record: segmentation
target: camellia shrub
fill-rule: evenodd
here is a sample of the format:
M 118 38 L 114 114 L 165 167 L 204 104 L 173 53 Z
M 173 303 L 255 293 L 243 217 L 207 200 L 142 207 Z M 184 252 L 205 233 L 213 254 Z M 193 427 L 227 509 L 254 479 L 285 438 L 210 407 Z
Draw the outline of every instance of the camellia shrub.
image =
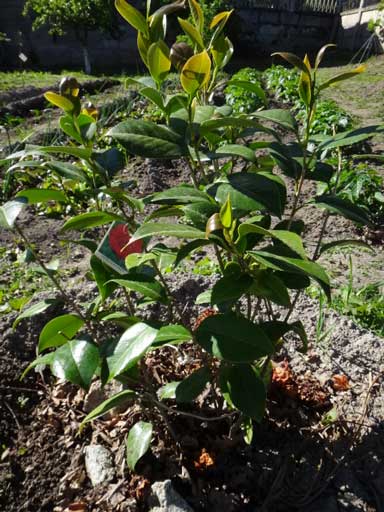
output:
M 206 43 L 202 36 L 207 24 L 198 0 L 188 0 L 190 19 L 179 17 L 180 27 L 193 44 L 175 43 L 170 49 L 165 41 L 167 17 L 181 12 L 184 2 L 176 1 L 151 12 L 149 0 L 144 15 L 124 0 L 115 0 L 118 12 L 137 32 L 138 49 L 150 76 L 126 81 L 162 112 L 162 123 L 133 119 L 123 121 L 100 135 L 96 108 L 80 104 L 77 82 L 65 79 L 58 94 L 48 92 L 45 97 L 64 112 L 59 125 L 72 142 L 66 146 L 27 147 L 1 163 L 11 165 L 7 171 L 14 181 L 26 169 L 41 176 L 48 172 L 58 178 L 49 189 L 24 189 L 0 208 L 0 224 L 21 238 L 53 282 L 70 312 L 54 318 L 42 330 L 38 344 L 39 357 L 28 367 L 48 365 L 54 375 L 87 389 L 96 378 L 104 385 L 114 380 L 124 383 L 126 388 L 100 405 L 83 420 L 84 425 L 119 404 L 139 403 L 144 419 L 148 410 L 152 422 L 155 414 L 170 427 L 171 416 L 186 414 L 184 404 L 193 402 L 204 391 L 205 417 L 195 405 L 194 419 L 226 420 L 243 427 L 248 443 L 252 437 L 252 421 L 261 422 L 265 413 L 273 360 L 290 331 L 299 337 L 303 353 L 308 347 L 304 324 L 290 321 L 299 294 L 315 280 L 329 299 L 332 290 L 328 275 L 317 259 L 330 246 L 322 244 L 322 236 L 311 241 L 315 248 L 311 253 L 305 248 L 301 236 L 306 224 L 296 216 L 304 205 L 324 209 L 323 234 L 331 214 L 339 214 L 360 223 L 370 223 L 365 210 L 337 195 L 337 187 L 328 187 L 325 193 L 304 200 L 302 193 L 306 180 L 329 183 L 340 170 L 323 160 L 324 155 L 369 137 L 380 129 L 373 127 L 315 138 L 310 135 L 317 103 L 323 90 L 364 70 L 362 66 L 320 84 L 317 72 L 327 46 L 321 49 L 314 63 L 289 53 L 277 54 L 299 70 L 299 95 L 305 106 L 305 117 L 300 125 L 288 110 L 267 109 L 246 113 L 234 112 L 230 105 L 216 106 L 210 103 L 219 75 L 231 58 L 234 50 L 224 31 L 232 11 L 218 13 L 210 23 L 211 39 Z M 17 217 L 29 205 L 51 201 L 70 202 L 73 183 L 81 182 L 89 199 L 89 209 L 66 220 L 61 228 L 65 236 L 108 224 L 108 232 L 98 244 L 78 234 L 73 241 L 87 247 L 92 253 L 89 267 L 100 291 L 97 299 L 85 306 L 77 304 L 28 239 Z M 189 173 L 188 181 L 139 199 L 113 180 L 116 172 L 124 166 L 122 146 L 128 155 L 159 160 L 179 160 Z M 185 264 L 192 253 L 198 258 L 203 249 L 216 261 L 221 275 L 196 301 L 209 306 L 197 321 L 186 314 L 172 291 L 165 270 Z M 186 341 L 193 344 L 199 363 L 183 380 L 171 381 L 159 389 L 146 366 L 148 357 L 166 345 L 175 345 L 183 352 Z M 153 427 L 150 421 L 141 421 L 132 428 L 127 440 L 128 465 L 132 468 L 149 446 Z M 181 92 L 170 95 L 162 87 L 173 67 L 178 73 Z M 157 304 L 162 313 L 156 321 L 147 320 L 142 308 L 147 303 Z M 293 200 L 288 204 L 286 182 L 273 168 L 278 166 L 294 185 Z M 40 303 L 23 312 L 17 321 L 47 309 L 47 303 Z M 111 323 L 124 328 L 122 334 L 114 337 L 104 334 Z M 97 149 L 98 136 L 117 146 L 106 150 Z M 254 84 L 238 79 L 235 86 L 249 92 Z M 284 142 L 280 133 L 289 133 L 289 143 Z M 124 302 L 113 300 L 118 295 Z

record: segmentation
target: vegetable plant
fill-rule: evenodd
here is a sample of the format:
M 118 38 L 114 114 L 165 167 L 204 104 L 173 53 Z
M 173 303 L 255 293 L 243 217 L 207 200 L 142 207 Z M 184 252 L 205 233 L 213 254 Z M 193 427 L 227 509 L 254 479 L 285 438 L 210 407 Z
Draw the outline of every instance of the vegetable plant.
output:
M 170 3 L 153 12 L 149 0 L 144 14 L 124 0 L 116 0 L 117 11 L 137 32 L 138 49 L 150 76 L 126 80 L 163 113 L 164 124 L 130 118 L 109 129 L 103 136 L 136 157 L 165 160 L 179 159 L 189 171 L 189 181 L 139 199 L 113 188 L 93 146 L 96 120 L 93 112 L 81 108 L 76 84 L 69 80 L 57 95 L 49 92 L 46 97 L 64 111 L 60 127 L 72 136 L 73 145 L 56 148 L 29 148 L 9 160 L 46 157 L 51 154 L 66 154 L 78 159 L 78 164 L 64 164 L 67 170 L 81 169 L 94 200 L 89 210 L 66 220 L 61 232 L 82 231 L 111 224 L 100 246 L 115 240 L 120 267 L 112 267 L 100 256 L 100 248 L 78 236 L 74 241 L 88 246 L 92 253 L 90 266 L 100 296 L 85 307 L 76 304 L 45 264 L 40 254 L 32 249 L 35 258 L 54 283 L 70 312 L 53 319 L 41 331 L 38 347 L 39 356 L 26 371 L 39 364 L 49 365 L 53 374 L 88 390 L 93 380 L 99 378 L 103 385 L 115 379 L 125 384 L 125 389 L 100 405 L 83 420 L 83 425 L 122 403 L 138 402 L 145 419 L 134 426 L 127 438 L 128 466 L 133 469 L 150 444 L 154 414 L 163 421 L 173 435 L 172 416 L 185 414 L 201 421 L 232 420 L 232 432 L 241 426 L 249 443 L 252 437 L 252 421 L 261 422 L 265 412 L 273 359 L 290 331 L 299 337 L 303 353 L 308 345 L 304 325 L 299 321 L 289 321 L 300 293 L 314 280 L 330 299 L 331 287 L 328 275 L 317 261 L 323 250 L 322 237 L 331 211 L 361 222 L 369 222 L 365 210 L 329 192 L 304 200 L 302 193 L 306 179 L 328 183 L 338 170 L 321 160 L 326 152 L 366 139 L 379 130 L 376 126 L 330 136 L 312 137 L 311 129 L 322 90 L 363 71 L 362 67 L 324 82 L 318 82 L 317 71 L 327 46 L 321 49 L 314 65 L 289 53 L 278 54 L 300 70 L 299 93 L 306 110 L 301 126 L 288 110 L 272 109 L 247 113 L 234 112 L 230 105 L 216 106 L 209 104 L 220 72 L 232 57 L 233 48 L 224 31 L 232 11 L 217 13 L 209 27 L 213 34 L 207 43 L 202 36 L 207 24 L 198 0 L 188 0 L 191 21 L 180 16 L 178 22 L 193 44 L 175 42 L 170 49 L 166 42 L 166 17 L 181 12 L 184 2 Z M 196 321 L 185 313 L 167 278 L 166 269 L 187 265 L 191 254 L 199 256 L 203 249 L 221 272 L 215 283 L 195 300 L 208 307 Z M 170 381 L 159 389 L 147 366 L 148 359 L 167 344 L 183 352 L 185 342 L 192 342 L 198 362 L 184 380 Z M 17 218 L 28 204 L 65 199 L 59 190 L 25 190 L 0 208 L 0 222 L 31 246 Z M 326 210 L 323 228 L 311 255 L 300 237 L 306 225 L 296 216 L 305 204 Z M 170 96 L 163 86 L 173 66 L 178 72 L 181 90 Z M 205 390 L 206 414 L 186 412 L 184 405 L 193 402 Z M 288 203 L 285 180 L 273 170 L 275 165 L 294 182 L 293 202 Z M 149 320 L 142 307 L 149 303 L 158 305 L 161 315 Z M 105 332 L 109 322 L 123 327 L 122 334 L 111 339 Z M 231 83 L 248 92 L 253 85 L 247 81 L 237 80 Z M 110 196 L 108 209 L 100 198 L 100 191 Z M 282 142 L 281 129 L 289 133 L 291 142 Z M 143 208 L 147 215 L 136 215 Z

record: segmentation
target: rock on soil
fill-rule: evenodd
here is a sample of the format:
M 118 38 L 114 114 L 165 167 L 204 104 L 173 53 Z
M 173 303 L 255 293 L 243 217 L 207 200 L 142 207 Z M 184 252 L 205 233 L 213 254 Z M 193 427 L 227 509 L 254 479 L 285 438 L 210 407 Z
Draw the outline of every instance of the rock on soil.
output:
M 150 512 L 193 512 L 193 510 L 179 494 L 174 489 L 170 480 L 166 480 L 162 482 L 155 482 L 151 487 L 152 494 L 149 501 L 154 505 L 159 505 L 153 507 Z
M 101 445 L 90 445 L 85 447 L 84 451 L 85 453 L 85 465 L 87 474 L 91 481 L 93 486 L 95 487 L 99 485 L 107 483 L 113 480 L 115 476 L 115 472 L 112 459 L 112 455 L 108 449 Z

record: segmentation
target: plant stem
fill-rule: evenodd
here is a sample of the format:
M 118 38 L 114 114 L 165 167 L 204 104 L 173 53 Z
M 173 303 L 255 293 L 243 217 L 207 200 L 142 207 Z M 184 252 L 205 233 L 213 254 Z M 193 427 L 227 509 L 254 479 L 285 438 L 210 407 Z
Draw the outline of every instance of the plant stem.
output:
M 224 274 L 224 264 L 220 250 L 217 244 L 213 244 L 214 249 L 222 274 Z

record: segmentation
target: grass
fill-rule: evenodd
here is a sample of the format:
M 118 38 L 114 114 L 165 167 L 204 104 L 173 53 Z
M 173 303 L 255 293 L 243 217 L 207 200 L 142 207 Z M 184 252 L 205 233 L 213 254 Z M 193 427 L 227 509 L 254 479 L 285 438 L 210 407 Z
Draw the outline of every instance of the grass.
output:
M 384 59 L 382 55 L 377 57 L 371 57 L 366 63 L 366 71 L 349 80 L 335 84 L 324 92 L 324 97 L 332 99 L 343 106 L 343 108 L 354 116 L 358 118 L 360 124 L 365 125 L 378 123 L 382 123 L 384 119 L 383 91 L 384 87 Z M 319 74 L 322 81 L 326 80 L 338 74 L 346 72 L 356 67 L 356 65 L 341 66 L 320 68 Z
M 70 71 L 64 70 L 59 74 L 40 71 L 24 71 L 0 72 L 0 93 L 9 92 L 15 89 L 29 86 L 40 87 L 44 87 L 57 84 L 63 76 L 70 75 L 75 77 L 80 80 L 88 80 L 98 78 L 78 71 Z

